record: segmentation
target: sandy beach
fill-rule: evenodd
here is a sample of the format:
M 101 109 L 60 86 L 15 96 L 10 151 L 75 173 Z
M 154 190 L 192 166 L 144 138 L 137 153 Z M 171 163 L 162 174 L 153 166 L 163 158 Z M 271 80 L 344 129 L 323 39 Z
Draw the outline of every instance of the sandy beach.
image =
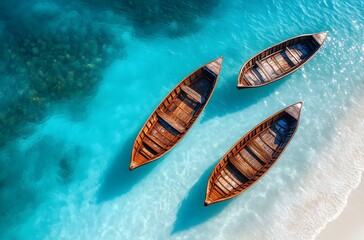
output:
M 331 222 L 329 222 L 316 238 L 318 240 L 336 240 L 343 239 L 358 240 L 363 239 L 364 235 L 364 204 L 363 206 L 364 198 L 364 183 L 362 180 L 357 188 L 353 190 L 349 196 L 347 204 L 342 213 L 335 219 Z
M 364 204 L 363 206 L 364 198 L 364 192 L 363 171 L 361 174 L 361 180 L 357 187 L 352 190 L 349 195 L 347 201 L 346 205 L 338 217 L 329 222 L 316 237 L 317 240 L 337 240 L 341 239 L 360 240 L 364 238 Z M 346 118 L 342 124 L 349 126 L 355 129 L 356 125 L 356 132 L 358 133 L 362 132 L 363 126 L 362 121 L 364 112 L 361 107 L 364 103 L 364 98 L 361 98 L 356 107 L 353 108 Z M 353 148 L 352 151 L 355 151 L 352 156 L 359 159 L 360 159 L 364 156 L 359 143 L 359 148 L 357 149 Z M 363 142 L 363 139 L 357 139 L 357 143 Z M 357 166 L 363 170 L 363 165 Z

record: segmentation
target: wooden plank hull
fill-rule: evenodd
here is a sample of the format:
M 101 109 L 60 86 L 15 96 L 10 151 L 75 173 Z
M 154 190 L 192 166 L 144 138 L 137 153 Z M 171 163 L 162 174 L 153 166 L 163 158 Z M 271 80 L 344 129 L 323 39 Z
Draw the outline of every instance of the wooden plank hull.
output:
M 205 201 L 205 206 L 232 198 L 242 193 L 248 189 L 262 177 L 277 161 L 284 151 L 296 132 L 300 118 L 300 114 L 303 102 L 299 102 L 274 114 L 256 126 L 244 136 L 226 153 L 215 167 L 210 176 L 208 183 Z
M 206 106 L 214 90 L 218 80 L 222 63 L 223 57 L 217 59 L 199 68 L 184 79 L 171 91 L 150 116 L 139 133 L 134 143 L 132 151 L 132 158 L 128 169 L 132 170 L 140 166 L 156 160 L 161 157 L 169 151 L 184 137 L 200 115 Z
M 323 32 L 315 34 L 301 35 L 284 41 L 262 51 L 247 61 L 242 67 L 239 74 L 237 88 L 247 88 L 263 86 L 276 81 L 292 73 L 300 68 L 317 53 L 323 44 L 327 36 L 328 32 Z

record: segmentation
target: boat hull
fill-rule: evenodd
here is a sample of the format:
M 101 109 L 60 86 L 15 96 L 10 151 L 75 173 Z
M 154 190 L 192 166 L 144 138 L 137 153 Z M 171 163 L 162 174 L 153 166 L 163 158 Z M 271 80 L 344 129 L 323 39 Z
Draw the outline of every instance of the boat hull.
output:
M 164 155 L 168 152 L 186 135 L 203 111 L 212 95 L 218 80 L 222 63 L 223 56 L 199 68 L 189 75 L 178 84 L 157 107 L 150 116 L 139 133 L 134 143 L 132 151 L 132 158 L 128 169 L 132 170 L 138 167 L 156 160 Z
M 318 51 L 322 46 L 327 36 L 328 32 L 320 32 L 322 33 L 302 35 L 284 41 L 264 50 L 247 61 L 242 67 L 239 74 L 237 88 L 248 88 L 264 86 L 283 78 L 288 75 L 296 71 L 309 61 Z
M 300 118 L 300 114 L 303 102 L 299 102 L 274 114 L 256 126 L 239 140 L 221 159 L 212 172 L 208 181 L 205 200 L 205 206 L 232 198 L 246 191 L 269 171 L 283 153 L 296 132 Z

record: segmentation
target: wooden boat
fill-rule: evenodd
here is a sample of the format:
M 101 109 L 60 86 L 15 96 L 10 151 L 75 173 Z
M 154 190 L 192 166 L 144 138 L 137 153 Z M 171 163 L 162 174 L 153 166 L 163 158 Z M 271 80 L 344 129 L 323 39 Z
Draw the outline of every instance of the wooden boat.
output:
M 327 31 L 322 33 L 302 35 L 284 41 L 264 50 L 247 61 L 242 67 L 239 74 L 237 88 L 247 88 L 263 86 L 276 81 L 292 73 L 300 68 L 318 52 L 325 40 L 328 33 Z
M 303 102 L 299 102 L 274 114 L 256 126 L 236 143 L 223 157 L 215 167 L 210 176 L 208 183 L 205 201 L 205 206 L 232 198 L 242 193 L 248 189 L 262 177 L 277 161 L 293 137 L 297 129 L 300 117 L 300 114 Z
M 132 151 L 132 156 L 129 169 L 132 170 L 140 166 L 156 160 L 165 154 L 170 150 L 184 137 L 200 115 L 206 106 L 215 88 L 220 73 L 223 57 L 217 59 L 199 68 L 184 79 L 175 87 L 159 105 L 151 115 L 142 128 L 135 141 Z

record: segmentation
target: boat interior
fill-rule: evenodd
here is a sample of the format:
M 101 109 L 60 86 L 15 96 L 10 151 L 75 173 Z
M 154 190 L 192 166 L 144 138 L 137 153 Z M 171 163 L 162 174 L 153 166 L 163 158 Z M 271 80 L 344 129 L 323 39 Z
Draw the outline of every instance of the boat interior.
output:
M 214 72 L 210 71 L 207 67 L 203 67 L 190 76 L 187 80 L 178 87 L 174 89 L 172 93 L 165 99 L 156 112 L 156 115 L 153 122 L 147 122 L 148 131 L 142 133 L 146 136 L 141 136 L 143 141 L 138 149 L 138 151 L 145 161 L 152 159 L 162 154 L 173 146 L 188 130 L 201 111 L 214 87 L 217 76 Z
M 242 79 L 246 85 L 251 85 L 253 86 L 267 83 L 283 76 L 287 73 L 291 72 L 294 68 L 298 68 L 304 62 L 310 58 L 317 50 L 321 45 L 312 37 L 311 37 L 297 43 L 286 44 L 278 45 L 261 54 L 269 55 L 259 60 L 256 60 L 254 64 L 245 71 Z
M 247 188 L 261 176 L 265 173 L 278 157 L 288 143 L 295 131 L 297 124 L 297 119 L 285 112 L 268 127 L 264 128 L 259 132 L 256 132 L 248 142 L 239 147 L 234 148 L 231 153 L 226 156 L 225 167 L 222 167 L 219 174 L 216 174 L 216 179 L 213 179 L 214 189 L 216 191 L 211 191 L 212 197 L 216 199 L 220 199 L 227 195 L 233 194 L 235 189 L 237 193 L 246 188 Z

